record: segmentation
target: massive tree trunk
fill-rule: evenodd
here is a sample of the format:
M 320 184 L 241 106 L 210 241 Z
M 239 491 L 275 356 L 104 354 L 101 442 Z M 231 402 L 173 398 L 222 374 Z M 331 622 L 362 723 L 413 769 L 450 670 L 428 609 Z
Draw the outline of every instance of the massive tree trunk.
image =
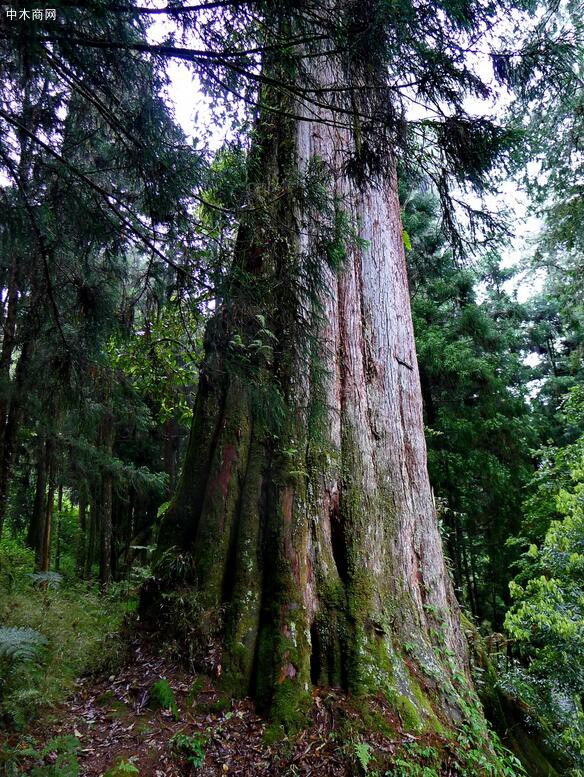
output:
M 249 212 L 240 223 L 230 295 L 207 328 L 206 350 L 186 459 L 174 501 L 165 515 L 160 532 L 159 586 L 192 588 L 203 629 L 218 628 L 222 646 L 220 660 L 224 682 L 236 692 L 251 692 L 277 719 L 294 720 L 313 683 L 342 687 L 353 693 L 385 693 L 413 729 L 432 721 L 436 712 L 449 721 L 457 718 L 453 677 L 464 675 L 467 658 L 456 603 L 446 569 L 427 471 L 420 383 L 415 352 L 395 169 L 391 158 L 377 171 L 362 169 L 349 173 L 363 156 L 363 132 L 341 111 L 287 104 L 288 116 L 269 113 L 259 119 L 250 161 Z M 308 182 L 315 169 L 328 174 L 323 196 L 337 204 L 333 221 L 347 220 L 359 234 L 357 240 L 345 235 L 344 247 L 324 238 L 331 216 L 299 194 L 299 178 Z M 320 68 L 318 83 L 339 83 L 338 73 Z M 330 255 L 346 251 L 341 270 L 331 268 Z M 192 569 L 178 573 L 177 555 L 183 560 L 192 557 Z M 288 117 L 303 111 L 303 122 Z

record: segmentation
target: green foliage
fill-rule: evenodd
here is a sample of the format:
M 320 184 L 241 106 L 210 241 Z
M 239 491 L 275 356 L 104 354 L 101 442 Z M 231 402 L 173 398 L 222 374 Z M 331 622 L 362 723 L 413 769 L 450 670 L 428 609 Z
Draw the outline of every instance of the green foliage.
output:
M 37 586 L 47 588 L 57 588 L 62 584 L 63 577 L 60 573 L 49 571 L 45 572 L 36 572 L 29 575 L 33 583 Z
M 353 752 L 358 763 L 365 774 L 367 774 L 369 765 L 372 759 L 371 750 L 370 746 L 364 742 L 355 742 L 351 744 Z
M 508 686 L 528 685 L 527 693 L 561 731 L 560 742 L 551 743 L 568 751 L 581 769 L 584 764 L 584 711 L 581 704 L 584 691 L 584 672 L 582 658 L 584 633 L 584 435 L 577 441 L 552 454 L 536 478 L 537 493 L 544 491 L 555 499 L 555 509 L 560 519 L 551 520 L 540 548 L 532 544 L 523 558 L 518 582 L 513 581 L 510 586 L 513 603 L 506 616 L 505 626 L 519 648 L 519 655 L 530 660 L 527 671 L 516 667 L 505 675 Z M 574 389 L 566 405 L 566 412 L 571 419 L 584 421 L 584 394 L 581 389 Z M 542 499 L 527 502 L 531 509 L 542 507 Z
M 5 645 L 8 650 L 24 651 L 31 660 L 14 662 L 5 658 L 0 663 L 0 712 L 1 724 L 21 728 L 41 710 L 60 702 L 74 687 L 75 679 L 85 672 L 115 668 L 124 655 L 125 649 L 119 629 L 127 604 L 106 599 L 96 590 L 82 586 L 65 586 L 58 589 L 37 590 L 21 583 L 8 590 L 0 590 L 0 621 L 5 624 L 0 633 L 11 636 Z
M 122 760 L 114 766 L 107 770 L 104 777 L 132 777 L 132 775 L 140 775 L 139 769 L 134 766 L 129 760 Z
M 0 586 L 10 590 L 17 584 L 22 584 L 26 574 L 34 567 L 34 552 L 25 546 L 20 539 L 10 533 L 5 531 L 0 539 Z
M 487 728 L 479 706 L 475 704 L 470 704 L 464 707 L 465 722 L 456 729 L 450 741 L 442 742 L 434 740 L 432 744 L 422 741 L 407 741 L 402 744 L 392 763 L 392 769 L 386 772 L 386 777 L 439 777 L 443 774 L 455 774 L 462 777 L 521 777 L 526 774 L 517 758 L 501 744 L 496 734 Z
M 152 685 L 149 691 L 148 702 L 149 706 L 153 709 L 161 709 L 171 711 L 175 720 L 179 720 L 180 716 L 175 696 L 173 691 L 167 679 L 161 679 Z
M 494 731 L 486 729 L 481 713 L 473 707 L 470 713 L 465 713 L 466 721 L 457 729 L 455 742 L 452 752 L 452 764 L 461 777 L 473 777 L 478 774 L 487 777 L 516 777 L 527 776 L 519 760 L 506 748 L 502 745 L 498 736 Z
M 190 736 L 181 731 L 174 735 L 170 741 L 171 747 L 174 753 L 175 753 L 188 764 L 197 769 L 201 768 L 204 764 L 206 740 L 201 734 L 195 734 Z
M 175 545 L 163 551 L 159 556 L 154 567 L 154 573 L 163 579 L 168 584 L 176 586 L 191 582 L 193 577 L 193 555 L 189 552 L 183 551 Z
M 161 423 L 176 418 L 182 425 L 190 421 L 191 409 L 191 395 L 196 387 L 198 366 L 202 357 L 202 341 L 200 317 L 194 315 L 192 310 L 184 310 L 176 297 L 163 307 L 155 321 L 148 321 L 146 329 L 129 335 L 120 333 L 108 343 L 108 354 L 111 364 L 128 382 L 137 397 L 148 400 L 155 408 L 155 419 Z
M 20 765 L 25 761 L 32 765 L 27 773 L 31 777 L 78 777 L 80 773 L 80 768 L 77 757 L 77 752 L 80 746 L 79 740 L 72 736 L 58 736 L 48 741 L 43 748 L 37 749 L 32 744 L 28 747 L 8 748 L 0 751 L 0 766 L 2 766 L 7 777 L 21 777 Z
M 0 627 L 0 659 L 4 658 L 14 661 L 33 661 L 39 657 L 41 650 L 47 643 L 46 637 L 42 634 L 34 629 L 23 627 Z
M 403 176 L 400 191 L 403 223 L 410 236 L 411 248 L 407 256 L 415 331 L 424 403 L 430 479 L 434 489 L 458 595 L 477 618 L 500 629 L 506 599 L 510 563 L 517 557 L 517 550 L 503 543 L 518 531 L 524 488 L 531 471 L 531 446 L 534 435 L 524 389 L 531 372 L 521 362 L 526 339 L 522 332 L 527 312 L 505 291 L 504 284 L 510 280 L 510 273 L 502 269 L 497 254 L 486 256 L 474 270 L 459 265 L 448 248 L 438 218 L 433 194 L 415 190 Z M 477 291 L 482 284 L 481 301 Z

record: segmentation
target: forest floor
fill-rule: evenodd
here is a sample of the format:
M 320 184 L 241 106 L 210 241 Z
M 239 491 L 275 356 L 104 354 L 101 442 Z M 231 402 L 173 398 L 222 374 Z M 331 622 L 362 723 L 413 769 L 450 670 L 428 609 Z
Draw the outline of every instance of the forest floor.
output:
M 146 639 L 131 643 L 127 662 L 115 674 L 77 679 L 77 692 L 35 725 L 27 737 L 13 737 L 9 743 L 21 770 L 12 774 L 59 775 L 79 774 L 88 777 L 161 777 L 233 775 L 272 775 L 280 777 L 296 775 L 344 776 L 369 773 L 360 764 L 375 756 L 386 764 L 409 743 L 420 748 L 431 744 L 410 735 L 400 735 L 401 722 L 380 699 L 373 714 L 385 722 L 385 732 L 368 731 L 366 744 L 356 732 L 363 731 L 363 711 L 353 706 L 342 694 L 315 688 L 309 728 L 293 737 L 287 737 L 281 729 L 273 729 L 256 714 L 250 700 L 235 701 L 220 695 L 208 678 L 193 676 L 168 658 L 158 654 Z M 165 678 L 174 693 L 177 709 L 151 709 L 149 701 L 152 685 Z M 406 772 L 384 770 L 379 773 L 399 775 Z

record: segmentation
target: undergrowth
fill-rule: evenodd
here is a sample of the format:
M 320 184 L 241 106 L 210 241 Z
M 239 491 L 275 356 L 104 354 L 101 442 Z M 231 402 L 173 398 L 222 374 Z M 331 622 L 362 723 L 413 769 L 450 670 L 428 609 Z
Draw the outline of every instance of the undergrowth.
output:
M 120 633 L 121 623 L 128 610 L 128 602 L 115 601 L 103 595 L 94 584 L 64 584 L 58 587 L 37 581 L 32 573 L 33 561 L 31 552 L 5 537 L 0 544 L 0 637 L 4 647 L 0 661 L 0 729 L 22 730 L 35 716 L 63 700 L 72 691 L 77 677 L 118 666 L 124 655 L 124 642 Z

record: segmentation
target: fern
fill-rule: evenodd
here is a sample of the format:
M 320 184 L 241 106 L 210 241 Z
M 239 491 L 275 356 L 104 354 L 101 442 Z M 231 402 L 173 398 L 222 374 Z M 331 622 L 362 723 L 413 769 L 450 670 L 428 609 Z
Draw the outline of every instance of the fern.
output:
M 204 762 L 205 758 L 205 749 L 206 741 L 201 735 L 197 734 L 189 736 L 181 732 L 177 732 L 170 741 L 173 750 L 189 764 L 196 769 L 200 769 Z
M 361 767 L 366 775 L 368 772 L 368 767 L 372 759 L 370 746 L 368 744 L 361 742 L 354 742 L 353 745 L 353 749 L 356 757 Z
M 13 661 L 32 661 L 37 658 L 42 647 L 47 644 L 47 639 L 39 632 L 34 629 L 22 627 L 0 627 L 0 658 L 7 658 Z
M 179 711 L 174 693 L 170 685 L 166 679 L 161 679 L 152 685 L 149 692 L 149 706 L 153 709 L 163 709 L 171 711 L 175 720 L 179 720 Z
M 105 773 L 104 777 L 135 777 L 135 775 L 139 775 L 139 769 L 130 762 L 131 761 L 123 760 L 110 769 Z
M 62 575 L 56 572 L 48 572 L 40 572 L 30 573 L 29 576 L 34 584 L 39 586 L 43 585 L 49 588 L 58 588 L 63 579 Z

